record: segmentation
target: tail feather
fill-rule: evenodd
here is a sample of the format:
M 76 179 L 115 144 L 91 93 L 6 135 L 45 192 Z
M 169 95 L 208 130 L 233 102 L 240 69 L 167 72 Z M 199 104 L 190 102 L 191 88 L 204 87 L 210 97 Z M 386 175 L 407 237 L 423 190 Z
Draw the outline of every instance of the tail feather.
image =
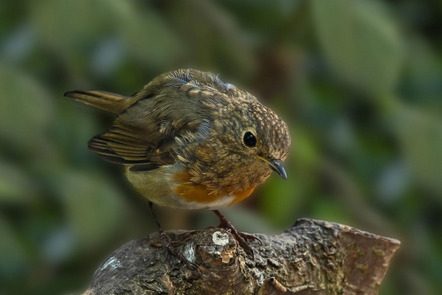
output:
M 93 90 L 89 91 L 70 91 L 65 93 L 64 96 L 68 97 L 73 98 L 86 104 L 91 105 L 95 107 L 115 114 L 120 114 L 124 109 L 128 107 L 127 97 L 121 95 L 99 90 Z

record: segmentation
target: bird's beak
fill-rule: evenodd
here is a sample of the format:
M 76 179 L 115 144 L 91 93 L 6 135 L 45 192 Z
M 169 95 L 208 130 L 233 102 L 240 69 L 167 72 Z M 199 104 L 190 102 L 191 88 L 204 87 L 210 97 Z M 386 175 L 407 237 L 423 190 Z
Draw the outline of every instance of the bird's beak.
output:
M 271 168 L 273 170 L 280 176 L 285 180 L 287 179 L 287 175 L 285 170 L 281 164 L 278 160 L 269 160 L 262 157 L 259 157 L 259 158 L 267 163 Z
M 273 170 L 285 180 L 287 179 L 287 175 L 285 170 L 284 168 L 278 160 L 271 160 L 268 162 L 272 170 Z

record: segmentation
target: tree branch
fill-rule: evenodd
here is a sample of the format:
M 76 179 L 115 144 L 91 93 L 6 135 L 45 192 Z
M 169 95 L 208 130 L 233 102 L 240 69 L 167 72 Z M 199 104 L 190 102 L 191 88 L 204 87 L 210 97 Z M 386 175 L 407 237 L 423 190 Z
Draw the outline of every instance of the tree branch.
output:
M 89 288 L 83 295 L 102 294 L 267 294 L 376 294 L 393 255 L 400 245 L 400 241 L 379 236 L 339 224 L 308 219 L 300 219 L 291 228 L 276 236 L 256 234 L 262 242 L 251 240 L 250 245 L 254 252 L 254 257 L 247 255 L 228 231 L 218 228 L 214 228 L 197 231 L 185 231 L 167 232 L 178 251 L 191 262 L 198 266 L 200 273 L 161 247 L 159 235 L 155 233 L 143 239 L 131 241 L 117 250 L 96 270 Z

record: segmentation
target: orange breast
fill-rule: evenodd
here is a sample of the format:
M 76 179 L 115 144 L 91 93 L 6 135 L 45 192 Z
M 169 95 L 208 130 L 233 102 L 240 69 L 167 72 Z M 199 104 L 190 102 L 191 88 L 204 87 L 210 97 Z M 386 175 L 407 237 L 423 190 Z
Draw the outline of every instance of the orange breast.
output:
M 182 173 L 177 173 L 174 177 L 179 184 L 176 188 L 175 193 L 190 202 L 194 202 L 206 204 L 209 204 L 218 200 L 221 198 L 226 196 L 227 194 L 223 192 L 215 193 L 209 190 L 205 187 L 201 185 L 195 184 L 191 182 L 191 176 L 186 172 L 180 172 Z M 234 198 L 229 205 L 234 204 L 248 197 L 253 191 L 256 188 L 253 186 L 234 194 Z

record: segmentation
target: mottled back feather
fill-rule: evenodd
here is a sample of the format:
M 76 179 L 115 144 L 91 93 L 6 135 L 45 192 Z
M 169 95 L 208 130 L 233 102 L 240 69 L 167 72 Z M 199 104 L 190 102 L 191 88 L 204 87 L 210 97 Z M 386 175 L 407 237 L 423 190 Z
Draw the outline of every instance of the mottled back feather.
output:
M 196 70 L 183 70 L 161 75 L 147 85 L 143 89 L 127 99 L 132 101 L 131 105 L 116 118 L 112 127 L 107 131 L 92 138 L 89 143 L 89 148 L 96 152 L 106 160 L 114 163 L 131 165 L 135 164 L 140 166 L 131 169 L 141 169 L 145 167 L 150 168 L 174 163 L 173 145 L 176 136 L 180 137 L 188 132 L 195 132 L 207 116 L 207 109 L 200 101 L 201 97 L 197 95 L 199 91 L 204 90 L 220 93 L 225 93 L 238 90 L 231 85 L 223 83 L 214 75 L 209 75 Z

